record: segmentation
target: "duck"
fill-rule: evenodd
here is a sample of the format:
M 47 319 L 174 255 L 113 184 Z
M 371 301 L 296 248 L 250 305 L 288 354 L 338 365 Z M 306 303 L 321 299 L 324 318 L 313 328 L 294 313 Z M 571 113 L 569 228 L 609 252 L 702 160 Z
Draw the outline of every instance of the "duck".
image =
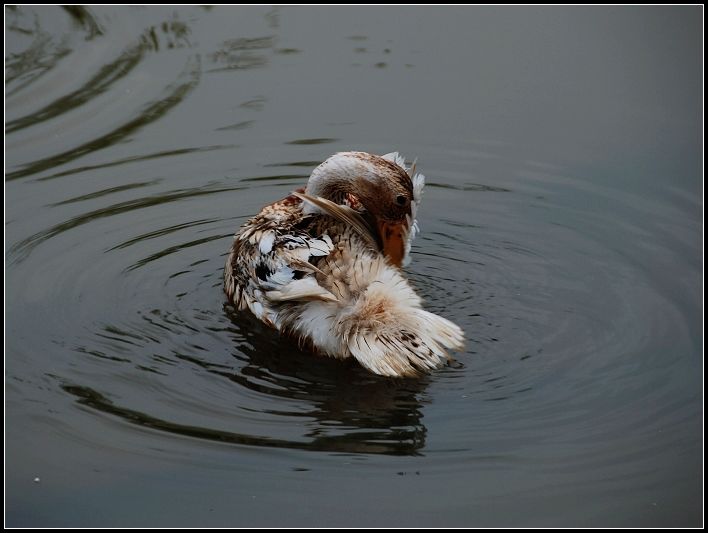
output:
M 248 311 L 268 326 L 298 341 L 301 347 L 317 354 L 340 359 L 354 359 L 367 370 L 378 375 L 396 378 L 422 376 L 452 361 L 449 350 L 462 350 L 465 336 L 461 328 L 449 320 L 424 309 L 422 300 L 404 274 L 403 267 L 409 265 L 412 242 L 419 230 L 416 218 L 426 178 L 416 170 L 416 162 L 406 168 L 405 158 L 397 152 L 380 155 L 357 151 L 335 153 L 313 170 L 305 186 L 295 190 L 286 197 L 266 206 L 237 231 L 226 260 L 223 287 L 229 302 L 239 311 Z

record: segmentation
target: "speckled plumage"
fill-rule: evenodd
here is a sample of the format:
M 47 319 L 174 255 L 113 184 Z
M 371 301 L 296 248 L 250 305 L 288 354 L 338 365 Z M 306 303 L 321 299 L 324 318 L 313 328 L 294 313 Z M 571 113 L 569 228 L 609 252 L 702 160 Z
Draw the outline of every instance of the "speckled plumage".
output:
M 308 187 L 266 207 L 244 225 L 236 235 L 225 268 L 224 288 L 229 300 L 240 310 L 248 309 L 266 324 L 301 341 L 302 345 L 316 352 L 338 358 L 354 357 L 371 372 L 388 376 L 410 376 L 439 367 L 449 359 L 446 348 L 462 348 L 463 332 L 450 321 L 422 309 L 422 303 L 400 270 L 382 248 L 382 237 L 374 230 L 379 218 L 396 218 L 403 221 L 404 265 L 417 228 L 415 217 L 423 185 L 423 175 L 409 176 L 398 153 L 379 157 L 359 152 L 335 154 L 312 173 Z M 408 205 L 396 212 L 396 205 L 386 205 L 386 191 L 380 190 L 374 195 L 366 195 L 369 185 L 379 189 L 389 185 L 403 195 L 409 197 Z

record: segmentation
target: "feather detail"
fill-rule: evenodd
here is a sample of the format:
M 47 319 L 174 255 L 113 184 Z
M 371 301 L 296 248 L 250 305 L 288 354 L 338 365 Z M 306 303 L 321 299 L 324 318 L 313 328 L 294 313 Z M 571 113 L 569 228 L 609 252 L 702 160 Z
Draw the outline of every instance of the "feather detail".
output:
M 407 170 L 404 158 L 396 152 L 380 156 L 358 152 L 343 152 L 331 157 L 313 171 L 307 186 L 268 206 L 246 223 L 236 235 L 225 265 L 224 291 L 238 310 L 247 309 L 266 324 L 296 338 L 320 353 L 337 358 L 354 358 L 369 371 L 389 377 L 415 376 L 442 366 L 450 359 L 447 350 L 463 348 L 464 334 L 460 328 L 448 320 L 423 309 L 421 299 L 383 250 L 387 235 L 379 235 L 381 221 L 364 198 L 383 198 L 381 175 L 412 193 L 410 209 L 402 220 L 403 264 L 407 264 L 412 241 L 418 232 L 417 213 L 426 179 L 417 171 L 415 162 Z M 361 196 L 362 188 L 374 187 L 372 194 Z M 353 179 L 360 189 L 346 188 Z
M 265 296 L 272 302 L 305 301 L 310 301 L 317 300 L 331 302 L 338 302 L 337 298 L 330 292 L 320 286 L 314 278 L 308 277 L 298 280 L 293 280 L 283 284 L 278 290 L 272 290 L 265 292 Z
M 382 158 L 395 164 L 404 169 L 405 169 L 405 158 L 397 152 L 392 152 L 381 156 Z
M 376 238 L 376 232 L 360 213 L 349 207 L 344 205 L 340 205 L 320 197 L 313 197 L 303 193 L 293 192 L 293 195 L 299 198 L 318 209 L 323 213 L 329 215 L 342 222 L 352 227 L 366 243 L 374 249 L 380 249 Z
M 378 265 L 378 270 L 369 286 L 349 310 L 340 317 L 341 330 L 349 351 L 363 366 L 378 374 L 389 376 L 414 376 L 441 366 L 449 360 L 446 348 L 460 349 L 464 343 L 464 336 L 460 328 L 448 320 L 428 312 L 420 308 L 421 301 L 407 282 L 396 270 L 384 265 Z
M 259 245 L 259 249 L 260 253 L 264 254 L 268 254 L 272 249 L 275 239 L 276 235 L 274 231 L 269 231 L 263 233 L 260 238 L 258 243 Z
M 326 274 L 314 265 L 308 262 L 294 257 L 291 261 L 291 265 L 295 270 L 299 270 L 308 272 L 317 273 L 323 276 L 326 276 Z

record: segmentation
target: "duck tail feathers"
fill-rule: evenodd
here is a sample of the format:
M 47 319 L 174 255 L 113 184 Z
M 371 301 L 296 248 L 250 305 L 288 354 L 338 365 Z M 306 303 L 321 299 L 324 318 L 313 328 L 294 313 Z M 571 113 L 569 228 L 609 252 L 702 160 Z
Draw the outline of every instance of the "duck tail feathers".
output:
M 462 349 L 464 342 L 464 333 L 459 327 L 447 319 L 418 308 L 409 308 L 402 312 L 394 313 L 385 320 L 371 323 L 371 327 L 358 328 L 350 332 L 347 342 L 350 353 L 368 370 L 381 375 L 393 377 L 405 377 L 416 376 L 442 366 L 451 359 L 446 349 Z

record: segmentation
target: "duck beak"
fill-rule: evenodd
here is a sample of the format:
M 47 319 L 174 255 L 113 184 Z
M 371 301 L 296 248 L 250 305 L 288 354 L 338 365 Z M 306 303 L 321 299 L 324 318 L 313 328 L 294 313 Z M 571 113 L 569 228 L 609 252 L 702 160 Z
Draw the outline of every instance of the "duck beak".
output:
M 405 246 L 408 230 L 408 226 L 403 222 L 395 222 L 380 220 L 377 223 L 379 233 L 384 253 L 395 266 L 401 267 L 405 253 Z

